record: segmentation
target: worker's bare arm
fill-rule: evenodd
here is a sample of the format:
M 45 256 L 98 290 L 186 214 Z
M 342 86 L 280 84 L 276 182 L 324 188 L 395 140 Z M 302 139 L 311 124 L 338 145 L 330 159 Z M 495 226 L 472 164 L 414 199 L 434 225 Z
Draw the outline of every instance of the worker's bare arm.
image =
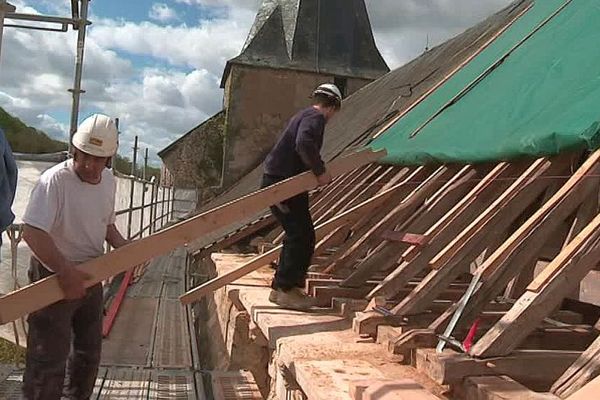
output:
M 24 226 L 23 238 L 39 261 L 56 273 L 61 287 L 64 292 L 67 299 L 76 299 L 85 296 L 85 289 L 84 282 L 87 276 L 86 274 L 76 269 L 74 263 L 66 259 L 56 246 L 52 238 L 48 233 L 44 231 L 29 225 Z
M 112 224 L 107 227 L 106 241 L 114 248 L 118 248 L 124 246 L 130 242 L 123 237 L 119 231 L 115 224 Z

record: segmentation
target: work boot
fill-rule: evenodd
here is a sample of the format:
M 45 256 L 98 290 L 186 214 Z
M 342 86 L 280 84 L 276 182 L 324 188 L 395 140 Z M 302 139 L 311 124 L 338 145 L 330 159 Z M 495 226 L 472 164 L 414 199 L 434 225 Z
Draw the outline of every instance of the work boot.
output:
M 270 294 L 269 301 L 278 305 L 283 308 L 300 311 L 307 311 L 316 305 L 315 304 L 314 300 L 307 295 L 301 290 L 297 288 L 294 288 L 288 291 L 278 290 L 273 289 Z

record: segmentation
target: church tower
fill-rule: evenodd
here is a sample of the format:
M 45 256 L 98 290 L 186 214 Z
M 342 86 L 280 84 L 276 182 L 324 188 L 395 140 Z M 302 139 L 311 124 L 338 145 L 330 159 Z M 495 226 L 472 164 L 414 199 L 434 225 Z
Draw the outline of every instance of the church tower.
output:
M 228 187 L 260 164 L 273 145 L 288 119 L 298 110 L 310 104 L 309 95 L 318 84 L 327 82 L 336 83 L 346 97 L 386 73 L 389 69 L 376 46 L 364 0 L 264 0 L 262 4 L 240 55 L 228 61 L 223 76 L 225 119 L 223 173 L 224 187 Z

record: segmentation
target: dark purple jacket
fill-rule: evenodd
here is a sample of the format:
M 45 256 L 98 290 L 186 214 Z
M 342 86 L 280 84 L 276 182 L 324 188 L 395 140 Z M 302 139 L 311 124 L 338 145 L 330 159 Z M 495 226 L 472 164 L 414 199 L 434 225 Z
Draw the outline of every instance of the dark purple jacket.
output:
M 265 161 L 265 173 L 277 177 L 287 178 L 301 173 L 310 170 L 318 176 L 325 172 L 325 165 L 321 158 L 320 153 L 323 142 L 324 129 L 326 121 L 324 116 L 318 111 L 312 107 L 299 111 L 290 121 L 281 135 L 277 143 L 268 155 Z

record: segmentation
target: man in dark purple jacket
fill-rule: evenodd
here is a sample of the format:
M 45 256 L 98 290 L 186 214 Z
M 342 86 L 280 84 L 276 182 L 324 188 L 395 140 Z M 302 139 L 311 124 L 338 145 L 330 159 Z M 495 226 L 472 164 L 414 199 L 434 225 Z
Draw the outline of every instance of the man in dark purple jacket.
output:
M 329 184 L 332 179 L 320 155 L 323 139 L 325 125 L 341 108 L 342 94 L 334 84 L 322 84 L 313 92 L 314 102 L 312 106 L 297 113 L 290 121 L 266 159 L 262 187 L 268 186 L 306 171 L 312 171 L 316 176 L 320 186 Z M 305 192 L 270 208 L 273 214 L 282 226 L 285 232 L 282 249 L 269 300 L 283 307 L 300 310 L 308 310 L 314 303 L 302 290 L 314 250 L 315 242 L 315 232 L 309 209 L 308 193 Z

